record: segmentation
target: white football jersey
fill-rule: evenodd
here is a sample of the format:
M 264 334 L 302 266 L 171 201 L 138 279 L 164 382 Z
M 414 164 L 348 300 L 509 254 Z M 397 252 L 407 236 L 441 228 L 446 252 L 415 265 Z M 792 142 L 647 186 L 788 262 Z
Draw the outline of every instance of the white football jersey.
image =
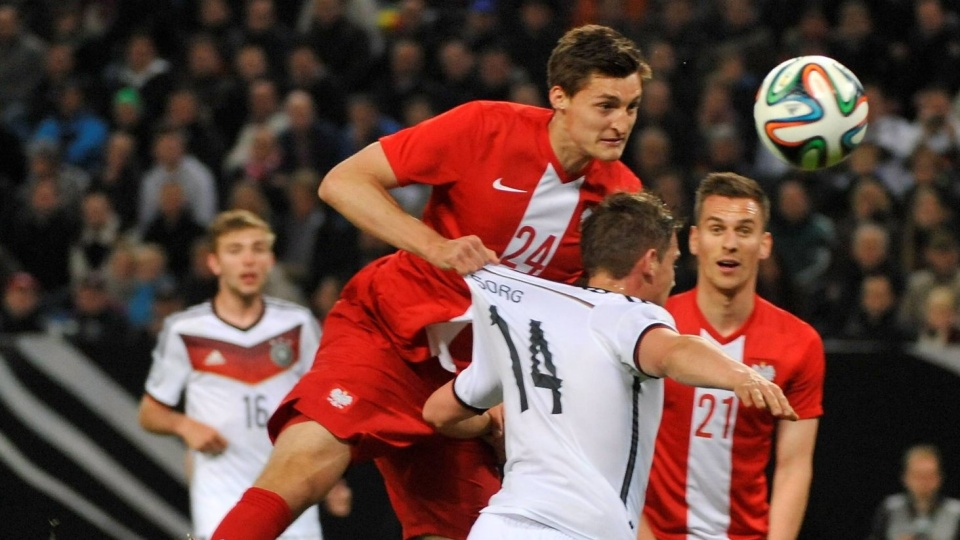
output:
M 622 294 L 555 283 L 498 267 L 484 269 L 466 278 L 471 290 L 474 340 L 473 361 L 455 380 L 455 395 L 467 406 L 483 410 L 504 402 L 507 460 L 503 485 L 483 512 L 522 516 L 556 529 L 578 539 L 634 540 L 635 529 L 642 506 L 663 402 L 663 381 L 643 374 L 635 363 L 635 352 L 646 330 L 659 326 L 674 327 L 673 319 L 662 307 Z
M 218 317 L 209 301 L 168 317 L 159 336 L 145 390 L 153 398 L 174 408 L 184 393 L 186 415 L 218 430 L 228 441 L 227 449 L 217 456 L 192 451 L 193 467 L 190 482 L 191 511 L 195 536 L 200 539 L 209 538 L 221 520 L 260 474 L 272 450 L 266 427 L 267 422 L 281 401 L 304 373 L 310 369 L 320 340 L 320 327 L 308 309 L 286 301 L 265 297 L 265 310 L 260 320 L 248 329 L 235 328 Z M 286 530 L 283 539 L 321 539 L 318 510 L 313 506 Z

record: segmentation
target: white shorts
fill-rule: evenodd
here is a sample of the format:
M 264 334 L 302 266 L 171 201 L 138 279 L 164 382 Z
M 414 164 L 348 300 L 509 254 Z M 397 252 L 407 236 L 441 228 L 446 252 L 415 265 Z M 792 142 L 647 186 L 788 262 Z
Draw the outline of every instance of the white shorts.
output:
M 482 513 L 471 529 L 467 540 L 576 540 L 574 537 L 535 521 L 522 516 L 486 513 Z

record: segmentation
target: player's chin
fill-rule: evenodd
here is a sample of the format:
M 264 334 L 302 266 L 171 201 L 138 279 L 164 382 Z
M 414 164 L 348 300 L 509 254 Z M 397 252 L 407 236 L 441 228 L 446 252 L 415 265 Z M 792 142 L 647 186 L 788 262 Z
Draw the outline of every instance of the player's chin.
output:
M 623 140 L 613 141 L 605 141 L 603 140 L 596 144 L 594 148 L 593 157 L 602 161 L 615 161 L 621 158 L 625 147 L 625 143 Z

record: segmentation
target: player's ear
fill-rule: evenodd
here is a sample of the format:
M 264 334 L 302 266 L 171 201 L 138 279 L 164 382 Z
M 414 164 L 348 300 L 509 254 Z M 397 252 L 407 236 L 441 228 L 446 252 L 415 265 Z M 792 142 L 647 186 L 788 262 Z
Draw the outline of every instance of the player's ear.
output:
M 634 265 L 633 272 L 643 276 L 645 281 L 653 280 L 661 260 L 656 249 L 652 248 L 646 251 Z
M 689 252 L 693 255 L 697 255 L 699 248 L 699 230 L 697 226 L 691 226 L 689 231 L 688 244 Z
M 772 251 L 773 239 L 771 234 L 769 231 L 765 231 L 761 239 L 759 254 L 759 259 L 762 260 L 766 259 L 770 256 Z
M 221 266 L 218 258 L 215 252 L 209 252 L 207 256 L 206 262 L 209 269 L 214 275 L 219 277 L 221 272 Z
M 564 111 L 569 104 L 569 97 L 565 91 L 559 86 L 554 86 L 550 88 L 548 95 L 551 106 L 554 110 Z

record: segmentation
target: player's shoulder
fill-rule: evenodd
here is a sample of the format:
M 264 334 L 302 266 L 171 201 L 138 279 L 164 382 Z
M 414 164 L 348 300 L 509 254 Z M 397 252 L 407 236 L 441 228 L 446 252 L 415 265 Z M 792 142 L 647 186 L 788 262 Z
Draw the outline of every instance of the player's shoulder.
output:
M 680 318 L 695 317 L 699 309 L 696 303 L 696 299 L 695 288 L 687 291 L 675 294 L 669 297 L 664 306 L 668 312 L 672 314 L 675 318 Z
M 539 127 L 544 127 L 546 121 L 550 118 L 552 111 L 546 108 L 522 104 L 501 101 L 477 100 L 462 105 L 452 110 L 456 114 L 461 114 L 465 116 L 481 116 L 485 125 L 492 127 L 504 125 L 529 125 Z
M 264 296 L 263 299 L 265 306 L 272 311 L 293 316 L 294 315 L 305 317 L 312 317 L 312 312 L 307 308 L 294 302 L 270 296 Z
M 902 493 L 898 493 L 889 496 L 884 499 L 882 503 L 883 508 L 888 512 L 893 512 L 910 508 L 910 501 L 906 494 Z
M 195 323 L 199 319 L 215 316 L 210 300 L 188 307 L 183 310 L 174 313 L 168 316 L 164 321 L 164 325 L 169 328 L 176 328 Z
M 773 333 L 782 334 L 798 341 L 812 341 L 821 342 L 822 340 L 816 329 L 811 325 L 799 317 L 775 305 L 757 295 L 755 303 L 756 317 L 757 323 L 763 327 L 765 332 L 769 330 Z

